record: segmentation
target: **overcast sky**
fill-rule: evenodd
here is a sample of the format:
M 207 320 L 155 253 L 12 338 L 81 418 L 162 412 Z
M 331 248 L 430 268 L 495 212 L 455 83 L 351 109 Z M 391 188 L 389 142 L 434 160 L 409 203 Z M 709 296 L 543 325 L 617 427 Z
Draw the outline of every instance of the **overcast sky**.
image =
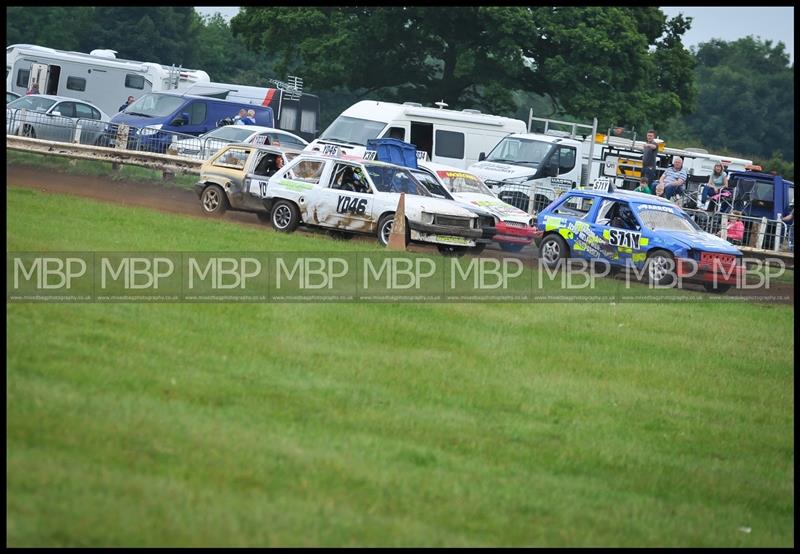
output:
M 773 41 L 773 46 L 779 41 L 783 42 L 792 62 L 794 61 L 794 7 L 662 7 L 661 10 L 670 18 L 680 13 L 693 18 L 691 29 L 683 37 L 684 44 L 688 47 L 695 46 L 701 42 L 706 42 L 714 38 L 730 41 L 750 35 Z M 239 7 L 197 7 L 197 11 L 204 15 L 219 12 L 227 21 L 238 12 Z

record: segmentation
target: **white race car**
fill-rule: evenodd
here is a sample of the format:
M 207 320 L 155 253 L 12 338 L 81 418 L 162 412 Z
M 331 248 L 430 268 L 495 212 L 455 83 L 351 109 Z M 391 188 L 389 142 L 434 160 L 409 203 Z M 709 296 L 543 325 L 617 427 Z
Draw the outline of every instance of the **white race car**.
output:
M 418 162 L 420 170 L 436 175 L 439 181 L 454 200 L 461 201 L 464 205 L 482 209 L 495 217 L 495 232 L 492 239 L 498 243 L 503 250 L 511 252 L 518 252 L 528 245 L 532 243 L 537 232 L 532 215 L 497 198 L 479 178 L 471 172 L 457 168 L 425 161 Z
M 304 153 L 298 156 L 268 180 L 253 179 L 250 184 L 250 193 L 260 195 L 270 211 L 273 229 L 284 232 L 292 232 L 300 223 L 346 233 L 375 233 L 381 244 L 387 245 L 401 192 L 405 193 L 405 208 L 407 240 L 435 244 L 442 253 L 457 254 L 475 248 L 481 248 L 482 231 L 478 216 L 449 200 L 436 198 L 412 176 L 407 168 L 382 162 L 340 158 L 322 154 Z

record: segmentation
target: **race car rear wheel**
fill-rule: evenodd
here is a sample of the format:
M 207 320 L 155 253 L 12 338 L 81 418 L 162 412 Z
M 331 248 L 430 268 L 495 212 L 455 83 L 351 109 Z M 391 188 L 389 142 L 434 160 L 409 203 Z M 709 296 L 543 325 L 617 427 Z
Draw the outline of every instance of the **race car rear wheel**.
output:
M 228 202 L 226 194 L 220 186 L 216 185 L 208 185 L 203 191 L 201 195 L 201 210 L 207 215 L 218 217 L 225 213 L 228 207 Z
M 651 285 L 666 285 L 671 282 L 675 282 L 675 273 L 676 267 L 673 255 L 669 251 L 659 249 L 649 253 L 646 264 L 648 281 Z
M 542 240 L 540 248 L 540 255 L 541 263 L 550 268 L 557 267 L 560 261 L 569 257 L 568 246 L 561 236 L 554 234 L 549 234 Z
M 705 282 L 703 285 L 706 291 L 711 293 L 722 294 L 726 293 L 731 288 L 731 284 L 723 284 L 717 283 L 717 284 Z
M 499 245 L 503 251 L 515 253 L 519 252 L 523 249 L 525 245 L 523 244 L 512 243 L 500 242 Z
M 283 232 L 291 232 L 296 229 L 300 222 L 300 215 L 297 206 L 292 202 L 285 200 L 278 200 L 273 205 L 271 213 L 271 220 L 272 226 L 276 231 Z

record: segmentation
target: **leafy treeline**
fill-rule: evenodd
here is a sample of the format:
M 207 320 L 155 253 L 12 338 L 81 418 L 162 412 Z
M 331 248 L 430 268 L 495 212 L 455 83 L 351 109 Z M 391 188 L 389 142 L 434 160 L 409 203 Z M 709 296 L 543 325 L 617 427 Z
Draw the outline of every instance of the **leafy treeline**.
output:
M 294 74 L 303 76 L 307 90 L 321 96 L 323 128 L 346 107 L 363 97 L 389 101 L 416 101 L 429 105 L 443 99 L 453 108 L 478 108 L 488 112 L 524 118 L 532 105 L 536 115 L 586 121 L 597 115 L 601 129 L 615 124 L 641 130 L 653 125 L 671 145 L 704 147 L 716 152 L 755 158 L 785 174 L 793 173 L 794 71 L 782 44 L 748 38 L 732 42 L 713 40 L 689 52 L 680 41 L 692 21 L 682 17 L 668 19 L 659 9 L 642 7 L 472 7 L 455 8 L 427 7 L 245 7 L 228 25 L 221 17 L 201 18 L 192 7 L 7 7 L 7 44 L 26 43 L 85 52 L 104 47 L 119 51 L 117 56 L 207 70 L 213 80 L 264 86 L 268 80 Z
M 205 70 L 216 81 L 266 85 L 268 78 L 275 77 L 268 57 L 247 49 L 242 38 L 233 36 L 227 23 L 218 15 L 204 19 L 191 7 L 7 7 L 7 44 L 26 43 L 66 50 L 86 52 L 99 48 L 115 49 L 119 58 L 132 59 Z

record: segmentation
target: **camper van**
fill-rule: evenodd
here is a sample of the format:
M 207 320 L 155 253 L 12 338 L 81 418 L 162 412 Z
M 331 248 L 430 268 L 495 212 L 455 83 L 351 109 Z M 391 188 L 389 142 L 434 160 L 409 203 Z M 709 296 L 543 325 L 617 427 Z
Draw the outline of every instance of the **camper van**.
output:
M 203 71 L 116 58 L 116 51 L 97 49 L 87 54 L 78 52 L 64 51 L 34 45 L 18 44 L 7 47 L 7 77 L 6 90 L 22 95 L 35 88 L 42 94 L 65 96 L 91 102 L 108 114 L 115 115 L 128 96 L 138 97 L 150 91 L 183 90 L 199 82 L 210 82 L 208 74 Z
M 287 84 L 276 80 L 274 88 L 212 82 L 208 74 L 204 71 L 117 58 L 114 50 L 95 49 L 88 54 L 25 44 L 7 46 L 7 92 L 25 95 L 29 90 L 36 89 L 42 94 L 66 96 L 91 102 L 110 115 L 115 115 L 128 96 L 140 97 L 148 92 L 174 92 L 209 97 L 271 108 L 275 114 L 277 127 L 301 136 L 309 142 L 318 136 L 319 97 L 302 92 L 302 79 L 293 76 Z
M 136 100 L 123 111 L 115 115 L 109 122 L 118 128 L 122 125 L 132 128 L 129 138 L 128 148 L 164 153 L 171 142 L 177 139 L 176 134 L 198 136 L 216 128 L 221 121 L 234 118 L 242 108 L 255 110 L 255 125 L 266 127 L 274 127 L 274 118 L 272 109 L 265 106 L 259 106 L 207 97 L 165 92 L 149 93 Z
M 479 153 L 490 151 L 506 134 L 526 132 L 526 124 L 520 120 L 485 114 L 475 110 L 454 110 L 425 107 L 417 103 L 408 102 L 400 104 L 367 100 L 359 102 L 342 112 L 320 136 L 306 147 L 307 151 L 318 150 L 323 151 L 328 147 L 337 147 L 343 155 L 360 156 L 364 154 L 368 140 L 378 138 L 395 138 L 414 144 L 419 152 L 425 152 L 429 160 L 463 169 L 478 161 Z

